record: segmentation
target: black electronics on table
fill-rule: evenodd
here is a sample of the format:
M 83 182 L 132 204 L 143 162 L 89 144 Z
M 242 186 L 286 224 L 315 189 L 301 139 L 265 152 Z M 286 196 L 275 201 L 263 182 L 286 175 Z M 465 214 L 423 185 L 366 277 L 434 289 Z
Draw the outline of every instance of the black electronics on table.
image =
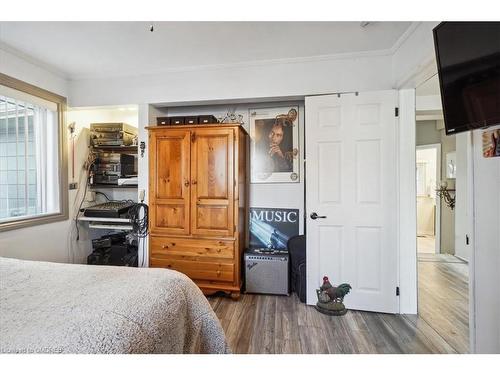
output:
M 128 146 L 133 145 L 134 141 L 137 137 L 137 128 L 134 127 L 125 123 L 92 123 L 90 126 L 90 135 L 91 145 L 95 147 L 108 146 Z
M 134 155 L 124 154 L 126 153 L 102 152 L 98 152 L 97 157 L 95 161 L 91 184 L 97 184 L 118 185 L 118 179 L 137 175 L 135 168 L 135 159 Z
M 500 22 L 442 22 L 433 30 L 445 125 L 447 134 L 452 134 L 493 125 L 500 124 Z
M 96 265 L 106 265 L 138 267 L 138 249 L 137 240 L 130 236 L 128 236 L 124 233 L 114 233 L 92 240 L 92 245 L 93 251 L 87 258 L 87 264 Z
M 125 217 L 128 215 L 129 209 L 135 205 L 135 203 L 128 201 L 110 201 L 107 202 L 88 207 L 84 209 L 84 216 L 91 217 L 97 217 L 116 218 Z

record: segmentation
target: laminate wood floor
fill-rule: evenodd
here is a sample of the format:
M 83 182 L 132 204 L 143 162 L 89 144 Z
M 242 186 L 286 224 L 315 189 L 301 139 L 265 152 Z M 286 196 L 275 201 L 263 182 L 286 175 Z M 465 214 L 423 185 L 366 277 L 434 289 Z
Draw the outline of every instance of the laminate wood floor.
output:
M 243 294 L 238 302 L 222 296 L 214 296 L 207 298 L 220 320 L 233 353 L 277 354 L 282 353 L 438 353 L 464 353 L 468 351 L 467 302 L 467 277 L 457 264 L 440 262 L 419 262 L 419 301 L 420 315 L 401 315 L 383 314 L 358 311 L 349 311 L 345 316 L 337 317 L 323 315 L 310 306 L 301 303 L 296 296 L 276 296 Z
M 419 317 L 428 324 L 459 353 L 467 353 L 469 349 L 468 278 L 468 265 L 456 257 L 449 255 L 450 259 L 436 254 L 434 260 L 422 260 L 418 261 L 419 307 Z

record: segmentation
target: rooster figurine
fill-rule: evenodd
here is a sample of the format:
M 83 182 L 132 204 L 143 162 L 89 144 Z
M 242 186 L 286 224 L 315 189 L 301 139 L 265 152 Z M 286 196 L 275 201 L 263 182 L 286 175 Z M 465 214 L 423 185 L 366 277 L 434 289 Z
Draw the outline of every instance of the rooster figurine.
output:
M 327 276 L 323 276 L 323 283 L 317 291 L 318 301 L 316 306 L 317 310 L 323 313 L 331 315 L 344 315 L 347 311 L 343 303 L 344 298 L 350 291 L 352 289 L 350 285 L 346 283 L 341 284 L 335 287 L 330 282 Z

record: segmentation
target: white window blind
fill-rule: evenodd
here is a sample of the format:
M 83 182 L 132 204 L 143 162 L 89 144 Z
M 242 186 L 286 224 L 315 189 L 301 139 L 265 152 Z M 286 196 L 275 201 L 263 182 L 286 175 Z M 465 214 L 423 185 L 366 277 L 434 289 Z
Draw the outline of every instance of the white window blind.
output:
M 59 167 L 58 158 L 59 146 L 57 105 L 52 103 L 0 85 L 0 223 L 10 221 L 50 214 L 59 212 Z

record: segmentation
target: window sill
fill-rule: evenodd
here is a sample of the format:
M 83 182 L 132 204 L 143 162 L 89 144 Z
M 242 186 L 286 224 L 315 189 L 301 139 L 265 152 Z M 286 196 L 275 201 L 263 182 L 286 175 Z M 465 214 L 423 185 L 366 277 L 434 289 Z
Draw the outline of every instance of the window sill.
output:
M 68 220 L 68 213 L 54 213 L 56 214 L 39 215 L 32 217 L 25 217 L 27 218 L 17 220 L 0 223 L 0 232 L 2 232 L 24 228 L 37 226 L 51 223 L 55 222 L 64 221 Z

